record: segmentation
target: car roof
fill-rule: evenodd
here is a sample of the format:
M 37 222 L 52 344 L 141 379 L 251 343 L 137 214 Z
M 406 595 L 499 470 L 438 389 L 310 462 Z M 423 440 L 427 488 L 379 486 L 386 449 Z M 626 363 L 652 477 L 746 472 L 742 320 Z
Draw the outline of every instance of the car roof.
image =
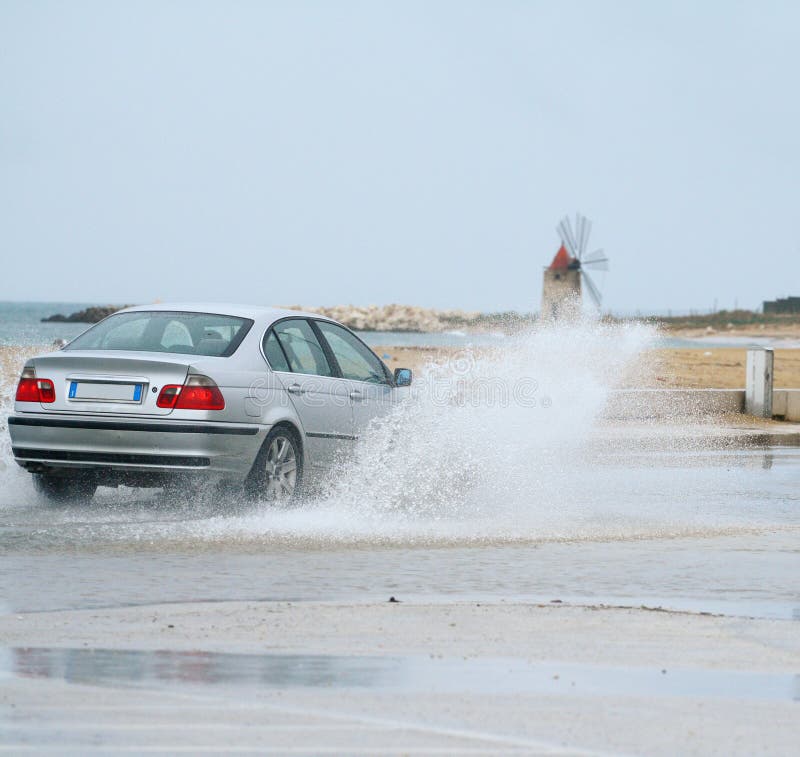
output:
M 328 319 L 317 314 L 296 310 L 254 305 L 208 302 L 199 303 L 195 302 L 189 303 L 161 303 L 135 306 L 124 309 L 118 312 L 137 312 L 148 311 L 208 313 L 248 318 L 262 322 L 271 322 L 287 317 L 308 317 Z

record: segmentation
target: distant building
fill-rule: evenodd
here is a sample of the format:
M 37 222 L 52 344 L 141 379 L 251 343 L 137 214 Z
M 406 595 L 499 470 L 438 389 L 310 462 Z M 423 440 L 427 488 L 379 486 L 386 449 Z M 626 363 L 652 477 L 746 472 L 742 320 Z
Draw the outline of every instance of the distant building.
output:
M 574 231 L 568 216 L 563 218 L 556 228 L 561 240 L 561 245 L 551 263 L 544 271 L 543 290 L 540 313 L 543 320 L 570 320 L 580 315 L 582 307 L 582 297 L 584 288 L 599 311 L 601 304 L 601 293 L 590 276 L 587 269 L 608 271 L 608 259 L 601 248 L 586 254 L 591 227 L 591 221 L 577 213 Z
M 562 245 L 559 249 L 550 266 L 544 270 L 543 291 L 541 309 L 542 318 L 556 320 L 573 317 L 579 312 L 582 292 L 580 270 L 578 261 L 567 253 L 566 248 Z
M 791 296 L 783 299 L 779 298 L 773 301 L 764 301 L 763 306 L 763 312 L 766 314 L 800 314 L 800 297 L 796 296 Z

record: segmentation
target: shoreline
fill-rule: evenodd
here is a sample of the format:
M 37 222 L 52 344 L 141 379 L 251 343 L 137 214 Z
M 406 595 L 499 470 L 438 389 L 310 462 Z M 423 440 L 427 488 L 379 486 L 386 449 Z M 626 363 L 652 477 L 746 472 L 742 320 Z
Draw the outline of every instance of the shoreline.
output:
M 408 304 L 392 303 L 383 305 L 365 305 L 343 304 L 324 306 L 312 306 L 295 304 L 270 306 L 317 314 L 334 319 L 355 330 L 371 332 L 392 331 L 411 333 L 441 332 L 456 329 L 480 333 L 496 329 L 511 334 L 539 322 L 539 313 L 512 310 L 489 312 L 433 308 Z M 800 338 L 800 313 L 768 314 L 744 310 L 736 310 L 692 315 L 644 315 L 633 317 L 625 317 L 608 314 L 600 316 L 602 322 L 619 324 L 636 323 L 655 326 L 667 336 L 694 338 L 715 336 L 747 337 Z M 77 311 L 66 313 L 52 313 L 39 319 L 44 323 L 74 323 L 90 325 L 130 305 L 91 305 Z

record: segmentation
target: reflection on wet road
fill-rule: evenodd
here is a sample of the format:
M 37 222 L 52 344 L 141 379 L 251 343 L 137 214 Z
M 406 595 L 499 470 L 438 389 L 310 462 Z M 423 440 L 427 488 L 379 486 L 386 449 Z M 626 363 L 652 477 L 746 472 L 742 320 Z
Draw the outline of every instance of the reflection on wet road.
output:
M 653 696 L 800 701 L 800 675 L 711 670 L 627 668 L 559 663 L 533 663 L 515 658 L 490 658 L 471 659 L 412 656 L 346 656 L 324 655 L 230 654 L 204 651 L 146 651 L 99 649 L 15 648 L 0 651 L 0 674 L 39 679 L 60 679 L 71 684 L 122 686 L 171 687 L 175 685 L 234 686 L 238 689 L 335 688 L 362 688 L 378 690 L 500 694 L 520 692 L 554 695 L 601 696 Z

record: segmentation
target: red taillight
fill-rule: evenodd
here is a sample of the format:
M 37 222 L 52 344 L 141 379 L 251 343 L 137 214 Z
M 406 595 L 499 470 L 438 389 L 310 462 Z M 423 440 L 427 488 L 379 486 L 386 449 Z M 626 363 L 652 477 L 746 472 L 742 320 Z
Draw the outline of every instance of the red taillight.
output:
M 17 389 L 16 396 L 16 401 L 23 402 L 51 403 L 55 402 L 56 396 L 53 382 L 48 379 L 37 378 L 35 374 L 35 370 L 31 368 L 25 368 L 20 379 Z
M 167 385 L 163 387 L 157 400 L 157 407 L 164 408 L 198 410 L 222 410 L 225 406 L 224 398 L 218 386 L 208 377 L 196 375 L 190 376 L 185 385 Z
M 184 386 L 178 397 L 175 407 L 179 409 L 223 410 L 225 406 L 224 399 L 222 394 L 218 387 L 196 386 Z
M 36 379 L 22 378 L 19 383 L 16 394 L 16 401 L 27 402 L 39 402 L 40 398 L 38 381 Z

